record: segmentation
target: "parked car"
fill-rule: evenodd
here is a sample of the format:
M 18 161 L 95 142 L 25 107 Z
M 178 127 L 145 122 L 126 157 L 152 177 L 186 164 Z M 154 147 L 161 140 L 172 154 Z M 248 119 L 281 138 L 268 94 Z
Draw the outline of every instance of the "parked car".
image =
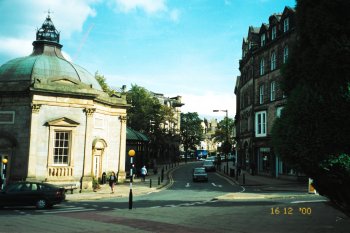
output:
M 194 168 L 193 171 L 193 182 L 200 181 L 208 181 L 208 175 L 204 167 L 197 167 L 199 168 Z
M 0 207 L 9 206 L 35 206 L 39 209 L 47 208 L 51 208 L 53 205 L 58 204 L 65 200 L 65 189 L 47 183 L 33 182 L 14 182 L 6 185 L 4 190 L 0 192 Z
M 217 156 L 209 156 L 209 158 L 208 156 L 206 160 L 209 160 L 215 162 L 217 161 Z
M 213 161 L 209 160 L 205 160 L 203 163 L 203 167 L 205 168 L 205 171 L 216 171 L 215 163 Z

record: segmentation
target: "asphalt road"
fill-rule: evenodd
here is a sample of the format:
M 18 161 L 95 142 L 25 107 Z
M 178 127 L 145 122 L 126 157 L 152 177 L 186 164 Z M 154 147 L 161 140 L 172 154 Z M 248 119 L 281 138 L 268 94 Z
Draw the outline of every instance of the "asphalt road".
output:
M 134 232 L 250 232 L 254 233 L 261 232 L 305 232 L 309 233 L 328 232 L 333 233 L 349 232 L 350 226 L 350 221 L 348 217 L 333 208 L 322 198 L 316 196 L 291 198 L 236 200 L 220 200 L 216 197 L 235 192 L 243 192 L 242 187 L 236 185 L 228 179 L 214 172 L 209 174 L 209 182 L 192 182 L 191 169 L 200 163 L 190 163 L 175 170 L 171 175 L 171 187 L 163 191 L 142 196 L 134 197 L 134 206 L 133 210 L 128 210 L 128 199 L 120 198 L 78 202 L 67 202 L 48 210 L 37 210 L 33 208 L 6 208 L 0 211 L 0 232 Z

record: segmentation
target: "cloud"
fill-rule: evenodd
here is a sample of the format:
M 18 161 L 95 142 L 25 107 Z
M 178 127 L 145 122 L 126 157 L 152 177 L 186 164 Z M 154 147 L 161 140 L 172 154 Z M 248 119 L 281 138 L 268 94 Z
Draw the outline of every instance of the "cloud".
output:
M 109 0 L 108 4 L 112 5 L 112 7 L 114 7 L 116 12 L 120 12 L 127 13 L 137 10 L 139 10 L 144 11 L 147 15 L 151 15 L 164 16 L 174 22 L 179 22 L 180 12 L 178 9 L 169 9 L 167 5 L 165 0 Z
M 218 110 L 228 110 L 229 118 L 233 118 L 235 114 L 235 98 L 233 93 L 232 95 L 225 93 L 221 94 L 221 93 L 208 92 L 204 92 L 204 93 L 200 95 L 188 94 L 180 94 L 182 97 L 182 101 L 185 105 L 181 107 L 181 111 L 185 113 L 188 112 L 197 112 L 201 117 L 221 119 L 225 117 L 225 113 L 223 112 L 214 113 L 213 110 L 217 109 Z
M 78 1 L 64 0 L 56 1 L 58 0 L 2 0 L 0 3 L 0 20 L 3 24 L 0 28 L 0 51 L 10 57 L 24 56 L 29 55 L 32 49 L 32 43 L 35 39 L 36 28 L 40 28 L 46 17 L 49 9 L 52 13 L 50 15 L 52 20 L 58 31 L 62 32 L 60 35 L 61 40 L 65 38 L 70 38 L 72 33 L 81 31 L 84 23 L 88 17 L 94 17 L 96 13 L 92 6 L 100 1 L 95 0 Z
M 0 52 L 1 54 L 5 54 L 11 57 L 19 57 L 26 56 L 30 54 L 33 48 L 32 43 L 32 41 L 24 39 L 8 38 L 1 38 L 0 36 Z
M 119 10 L 123 12 L 128 12 L 136 9 L 140 9 L 144 11 L 149 14 L 151 14 L 164 11 L 167 9 L 164 0 L 114 0 Z

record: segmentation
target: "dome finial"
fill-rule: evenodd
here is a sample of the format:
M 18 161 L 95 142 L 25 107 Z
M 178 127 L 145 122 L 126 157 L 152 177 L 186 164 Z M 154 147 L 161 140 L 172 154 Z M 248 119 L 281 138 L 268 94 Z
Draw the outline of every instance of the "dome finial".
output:
M 53 12 L 49 9 L 48 11 L 48 15 L 41 28 L 37 30 L 36 36 L 36 40 L 39 41 L 45 40 L 43 41 L 49 41 L 59 43 L 59 33 L 56 29 L 54 25 L 51 20 L 50 16 Z

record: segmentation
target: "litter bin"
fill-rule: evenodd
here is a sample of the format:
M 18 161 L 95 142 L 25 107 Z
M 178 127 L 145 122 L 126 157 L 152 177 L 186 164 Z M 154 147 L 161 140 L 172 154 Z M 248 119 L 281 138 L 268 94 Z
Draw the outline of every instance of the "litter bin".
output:
M 106 174 L 107 173 L 103 172 L 101 182 L 103 183 L 101 184 L 106 184 Z
M 230 169 L 230 177 L 234 177 L 235 175 L 235 169 L 231 168 Z

